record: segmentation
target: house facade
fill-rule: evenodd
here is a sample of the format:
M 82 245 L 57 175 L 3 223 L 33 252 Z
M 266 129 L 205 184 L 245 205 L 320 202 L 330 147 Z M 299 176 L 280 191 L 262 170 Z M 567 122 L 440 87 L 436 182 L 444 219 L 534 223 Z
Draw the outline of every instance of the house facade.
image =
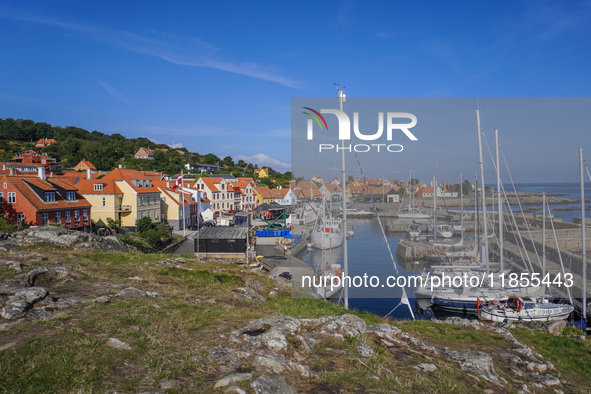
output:
M 86 170 L 96 171 L 96 168 L 91 162 L 82 160 L 82 161 L 77 164 L 74 168 L 75 171 L 88 171 Z
M 65 177 L 53 177 L 48 179 L 44 177 L 22 176 L 3 176 L 0 180 L 0 214 L 6 217 L 11 224 L 16 225 L 23 223 L 39 226 L 54 223 L 62 225 L 67 229 L 90 230 L 91 220 L 91 205 Z
M 135 228 L 137 220 L 148 215 L 155 222 L 161 222 L 160 190 L 153 185 L 153 181 L 136 170 L 117 168 L 100 179 L 82 179 L 76 183 L 82 195 L 92 204 L 95 222 L 99 220 L 106 224 L 108 218 L 121 221 L 122 227 Z
M 206 195 L 208 200 L 210 200 L 210 206 L 215 215 L 219 215 L 221 214 L 235 211 L 235 199 L 233 187 L 231 191 L 228 188 L 228 181 L 222 178 L 210 177 L 200 177 L 195 184 L 197 190 L 202 192 Z
M 153 158 L 154 150 L 152 149 L 140 147 L 138 151 L 135 153 L 134 157 L 137 159 L 142 159 L 153 160 Z

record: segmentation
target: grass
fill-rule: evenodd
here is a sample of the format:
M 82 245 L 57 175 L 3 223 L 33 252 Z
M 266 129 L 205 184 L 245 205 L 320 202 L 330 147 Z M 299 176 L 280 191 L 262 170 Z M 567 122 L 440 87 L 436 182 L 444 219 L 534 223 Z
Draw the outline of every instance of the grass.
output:
M 591 387 L 591 352 L 591 344 L 587 341 L 583 341 L 565 336 L 558 336 L 539 331 L 516 327 L 511 332 L 517 340 L 530 346 L 537 352 L 541 354 L 545 359 L 549 361 L 559 370 L 558 377 L 578 386 L 586 387 L 587 392 Z
M 163 391 L 159 383 L 172 380 L 175 385 L 166 392 L 210 392 L 214 383 L 225 374 L 206 357 L 210 346 L 224 344 L 234 330 L 257 318 L 280 315 L 309 318 L 350 313 L 357 315 L 369 325 L 385 323 L 380 317 L 366 312 L 348 310 L 338 305 L 314 298 L 294 298 L 288 291 L 282 291 L 275 297 L 268 297 L 266 303 L 254 303 L 233 298 L 230 291 L 245 285 L 247 279 L 254 280 L 267 289 L 259 292 L 264 295 L 275 285 L 268 277 L 247 270 L 240 266 L 218 262 L 198 262 L 190 256 L 182 265 L 193 270 L 145 264 L 144 262 L 171 259 L 169 255 L 133 253 L 70 252 L 66 255 L 62 249 L 28 249 L 48 255 L 48 262 L 26 264 L 26 271 L 41 265 L 54 266 L 59 259 L 62 265 L 82 273 L 82 277 L 74 281 L 46 281 L 49 290 L 53 297 L 115 294 L 129 285 L 158 293 L 164 298 L 114 299 L 108 304 L 85 304 L 68 308 L 49 320 L 18 322 L 0 333 L 0 345 L 15 341 L 17 345 L 0 353 L 0 392 L 102 392 L 109 390 L 124 392 Z M 408 349 L 380 347 L 369 334 L 321 342 L 313 352 L 308 352 L 296 334 L 287 338 L 290 346 L 309 360 L 310 368 L 318 374 L 308 378 L 292 373 L 284 374 L 288 381 L 297 384 L 299 392 L 385 392 L 419 393 L 479 392 L 495 387 L 470 377 L 455 364 L 438 357 L 428 359 Z M 591 344 L 564 336 L 554 336 L 537 331 L 517 328 L 512 331 L 518 340 L 532 347 L 560 369 L 559 378 L 570 382 L 565 391 L 584 391 L 591 386 Z M 511 382 L 511 367 L 505 359 L 510 342 L 487 331 L 424 321 L 397 321 L 393 324 L 429 344 L 488 351 L 494 358 L 496 371 Z M 132 345 L 132 350 L 113 349 L 104 345 L 111 336 Z M 437 364 L 438 371 L 422 374 L 412 366 L 423 362 Z M 362 340 L 374 349 L 374 355 L 364 359 L 356 349 Z M 16 272 L 0 266 L 0 279 L 10 279 Z M 126 278 L 139 275 L 144 281 L 136 282 Z M 249 382 L 240 382 L 239 386 L 248 390 Z M 566 330 L 564 334 L 578 334 Z M 201 300 L 191 304 L 188 300 Z
M 5 265 L 0 265 L 0 280 L 12 279 L 17 273 L 19 272 Z

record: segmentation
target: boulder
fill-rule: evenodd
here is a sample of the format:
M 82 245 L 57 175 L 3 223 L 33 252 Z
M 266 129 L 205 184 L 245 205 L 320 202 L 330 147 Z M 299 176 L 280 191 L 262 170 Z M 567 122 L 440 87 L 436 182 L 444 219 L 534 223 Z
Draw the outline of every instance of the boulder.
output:
M 476 351 L 467 349 L 465 350 L 453 351 L 446 348 L 442 353 L 445 358 L 457 362 L 463 370 L 475 374 L 475 375 L 483 378 L 488 381 L 496 384 L 500 383 L 499 377 L 495 371 L 493 361 L 490 355 L 481 351 Z
M 548 325 L 546 329 L 549 333 L 556 335 L 561 335 L 563 331 L 566 326 L 566 321 L 564 320 L 559 320 L 553 322 L 549 324 Z
M 422 364 L 418 364 L 413 367 L 414 368 L 422 372 L 433 372 L 437 370 L 437 368 L 434 364 L 430 363 L 420 363 Z
M 34 304 L 40 302 L 49 294 L 46 289 L 39 287 L 29 287 L 16 291 L 5 301 L 4 306 L 0 311 L 0 315 L 5 319 L 12 320 L 22 317 L 26 311 L 33 307 Z
M 27 273 L 26 279 L 29 284 L 33 286 L 38 278 L 42 276 L 51 280 L 52 279 L 62 280 L 67 279 L 79 279 L 82 275 L 70 269 L 63 267 L 39 267 Z
M 147 295 L 145 291 L 133 287 L 129 287 L 127 288 L 122 290 L 113 297 L 114 298 L 122 299 L 124 300 L 134 298 L 145 298 Z
M 218 388 L 227 386 L 234 383 L 242 381 L 251 379 L 253 375 L 252 373 L 236 373 L 238 374 L 234 374 L 226 376 L 219 380 L 218 380 L 214 386 L 214 388 Z
M 266 298 L 261 295 L 254 290 L 249 287 L 239 287 L 236 291 L 232 291 L 232 295 L 234 298 L 251 301 L 253 302 L 264 303 L 267 301 Z
M 106 344 L 107 346 L 119 349 L 122 349 L 129 350 L 133 348 L 128 344 L 127 343 L 115 338 L 109 338 L 109 339 Z
M 266 394 L 270 393 L 279 394 L 296 394 L 297 392 L 294 386 L 289 384 L 282 376 L 278 375 L 265 375 L 257 378 L 251 385 L 251 386 L 255 391 L 256 394 Z
M 374 352 L 373 348 L 366 343 L 364 342 L 360 342 L 357 346 L 358 351 L 362 357 L 369 357 L 373 356 Z

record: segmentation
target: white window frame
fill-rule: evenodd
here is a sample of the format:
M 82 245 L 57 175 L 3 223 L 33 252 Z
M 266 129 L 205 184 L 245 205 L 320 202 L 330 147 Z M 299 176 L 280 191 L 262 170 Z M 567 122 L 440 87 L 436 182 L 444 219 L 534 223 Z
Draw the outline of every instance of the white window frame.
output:
M 47 213 L 43 213 L 42 216 L 42 221 L 43 225 L 44 225 L 48 224 L 49 218 L 49 214 Z
M 7 195 L 7 202 L 10 203 L 16 203 L 16 192 L 8 192 Z
M 69 223 L 71 220 L 71 213 L 70 211 L 66 211 L 65 214 L 65 219 L 66 223 Z
M 56 201 L 55 194 L 56 193 L 51 191 L 49 192 L 44 192 L 44 202 L 49 203 L 57 202 Z
M 59 211 L 55 213 L 55 218 L 57 224 L 61 223 L 61 212 Z
M 105 207 L 106 205 L 106 197 L 102 197 L 102 206 Z
M 78 222 L 80 218 L 80 214 L 79 210 L 75 210 L 74 213 L 74 217 L 76 222 Z

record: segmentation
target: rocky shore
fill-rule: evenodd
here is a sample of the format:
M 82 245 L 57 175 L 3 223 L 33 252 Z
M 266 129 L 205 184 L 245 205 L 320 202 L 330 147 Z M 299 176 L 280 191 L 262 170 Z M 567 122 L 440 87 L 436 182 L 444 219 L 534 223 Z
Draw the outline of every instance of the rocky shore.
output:
M 443 321 L 389 321 L 368 313 L 347 310 L 322 300 L 292 297 L 289 286 L 274 281 L 266 273 L 235 264 L 133 252 L 109 252 L 118 241 L 94 238 L 77 232 L 33 229 L 0 242 L 0 329 L 0 390 L 53 392 L 96 391 L 113 393 L 136 392 L 220 392 L 243 393 L 359 392 L 579 392 L 591 387 L 587 366 L 591 364 L 591 347 L 584 337 L 568 336 L 563 323 L 539 326 L 537 330 L 504 324 L 492 325 L 460 318 L 449 318 Z M 573 357 L 581 357 L 574 367 L 568 363 Z

